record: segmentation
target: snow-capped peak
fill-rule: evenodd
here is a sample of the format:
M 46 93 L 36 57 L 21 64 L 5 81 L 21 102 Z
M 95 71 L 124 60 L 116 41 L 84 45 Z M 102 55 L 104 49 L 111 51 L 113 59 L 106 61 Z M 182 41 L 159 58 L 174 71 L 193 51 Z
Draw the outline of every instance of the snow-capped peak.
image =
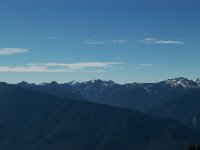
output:
M 193 88 L 197 86 L 197 83 L 195 81 L 191 80 L 188 79 L 183 77 L 178 77 L 180 78 L 169 79 L 165 81 L 163 81 L 164 83 L 171 86 L 172 87 L 178 87 L 189 88 Z
M 91 84 L 96 85 L 99 84 L 97 85 L 108 86 L 112 86 L 116 84 L 116 83 L 110 80 L 109 81 L 97 80 L 93 80 L 89 81 L 83 83 L 85 84 Z
M 81 83 L 79 82 L 74 80 L 72 81 L 67 83 L 68 85 L 75 86 Z
M 37 85 L 41 86 L 44 86 L 50 84 L 48 83 L 44 82 Z
M 112 86 L 116 84 L 118 84 L 110 80 L 109 81 L 95 80 L 91 80 L 89 81 L 80 82 L 74 81 L 68 82 L 68 84 L 72 86 L 83 85 L 88 87 L 89 86 L 94 86 L 99 85 L 104 86 L 108 87 L 106 86 Z
M 194 81 L 198 84 L 200 84 L 200 78 L 198 78 Z

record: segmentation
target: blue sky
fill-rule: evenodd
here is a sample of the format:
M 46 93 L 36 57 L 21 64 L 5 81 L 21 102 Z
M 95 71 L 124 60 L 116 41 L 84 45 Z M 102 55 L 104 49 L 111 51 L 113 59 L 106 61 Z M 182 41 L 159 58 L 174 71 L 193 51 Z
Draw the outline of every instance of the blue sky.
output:
M 0 80 L 11 83 L 15 83 L 24 80 L 37 83 L 44 82 L 49 82 L 55 80 L 58 82 L 67 82 L 73 80 L 83 81 L 94 79 L 113 80 L 120 83 L 133 82 L 154 82 L 170 78 L 182 76 L 193 79 L 200 77 L 199 61 L 200 51 L 200 3 L 198 0 L 115 0 L 74 0 L 14 0 L 2 0 L 0 3 Z

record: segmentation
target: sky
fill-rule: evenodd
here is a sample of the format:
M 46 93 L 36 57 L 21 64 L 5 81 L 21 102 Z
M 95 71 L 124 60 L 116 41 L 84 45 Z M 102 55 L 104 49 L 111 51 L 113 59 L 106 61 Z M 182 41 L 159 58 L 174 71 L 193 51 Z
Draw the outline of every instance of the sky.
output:
M 80 81 L 84 81 L 97 79 L 108 80 L 112 80 L 119 83 L 138 82 L 156 82 L 177 77 L 185 77 L 194 80 L 200 76 L 200 10 L 200 0 L 72 0 L 0 0 L 0 82 L 16 83 L 22 81 L 27 81 L 33 83 L 56 81 L 60 83 L 68 82 L 73 80 Z

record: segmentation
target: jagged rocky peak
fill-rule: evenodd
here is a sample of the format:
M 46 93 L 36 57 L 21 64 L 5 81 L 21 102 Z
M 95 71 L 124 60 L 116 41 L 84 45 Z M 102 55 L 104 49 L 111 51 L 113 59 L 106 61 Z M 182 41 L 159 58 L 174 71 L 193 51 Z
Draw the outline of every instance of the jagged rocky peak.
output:
M 40 84 L 37 85 L 41 86 L 44 86 L 50 84 L 48 83 L 44 82 Z
M 17 84 L 19 85 L 28 85 L 29 83 L 25 81 L 22 81 Z
M 55 81 L 53 81 L 49 83 L 44 82 L 38 85 L 41 86 L 54 86 L 52 87 L 60 86 L 60 84 Z
M 115 81 L 110 80 L 108 81 L 102 81 L 104 86 L 112 86 L 118 84 L 114 82 Z
M 75 86 L 81 83 L 79 82 L 74 80 L 72 81 L 71 81 L 65 84 L 67 84 L 73 86 Z
M 135 88 L 139 86 L 141 86 L 142 88 L 143 84 L 144 83 L 139 83 L 135 82 L 133 83 L 129 83 L 123 84 L 128 88 Z
M 96 86 L 94 85 L 108 86 L 112 86 L 118 84 L 116 83 L 115 82 L 111 80 L 107 81 L 104 81 L 99 79 L 97 80 L 93 80 L 82 82 L 83 83 L 77 82 L 80 84 L 87 85 L 88 86 L 93 85 Z
M 8 85 L 8 83 L 4 82 L 0 82 L 0 87 L 3 87 Z
M 200 78 L 198 78 L 194 81 L 198 84 L 200 84 Z
M 55 85 L 59 84 L 55 81 L 52 81 L 51 84 L 57 84 Z
M 192 88 L 197 86 L 197 83 L 195 81 L 182 77 L 178 77 L 180 78 L 169 79 L 165 81 L 163 81 L 164 83 L 171 86 L 172 87 L 179 87 L 188 88 Z
M 31 84 L 25 81 L 22 81 L 16 84 L 22 87 L 27 87 L 35 84 L 31 83 L 33 84 Z
M 111 80 L 107 81 L 99 80 L 93 80 L 93 82 L 92 80 L 93 84 L 101 84 L 103 86 L 112 86 L 118 84 L 116 83 L 115 82 Z

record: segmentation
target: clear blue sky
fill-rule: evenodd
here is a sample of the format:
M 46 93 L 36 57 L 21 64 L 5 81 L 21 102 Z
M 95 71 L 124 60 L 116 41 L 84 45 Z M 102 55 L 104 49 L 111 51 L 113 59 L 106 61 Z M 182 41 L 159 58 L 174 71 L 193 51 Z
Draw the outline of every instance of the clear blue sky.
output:
M 200 4 L 200 0 L 100 0 L 16 0 L 2 0 L 0 3 L 0 81 L 5 81 L 11 83 L 19 82 L 23 80 L 36 83 L 53 81 L 66 82 L 73 80 L 83 81 L 94 79 L 113 80 L 120 83 L 131 82 L 154 82 L 169 78 L 182 76 L 193 79 L 200 77 Z

